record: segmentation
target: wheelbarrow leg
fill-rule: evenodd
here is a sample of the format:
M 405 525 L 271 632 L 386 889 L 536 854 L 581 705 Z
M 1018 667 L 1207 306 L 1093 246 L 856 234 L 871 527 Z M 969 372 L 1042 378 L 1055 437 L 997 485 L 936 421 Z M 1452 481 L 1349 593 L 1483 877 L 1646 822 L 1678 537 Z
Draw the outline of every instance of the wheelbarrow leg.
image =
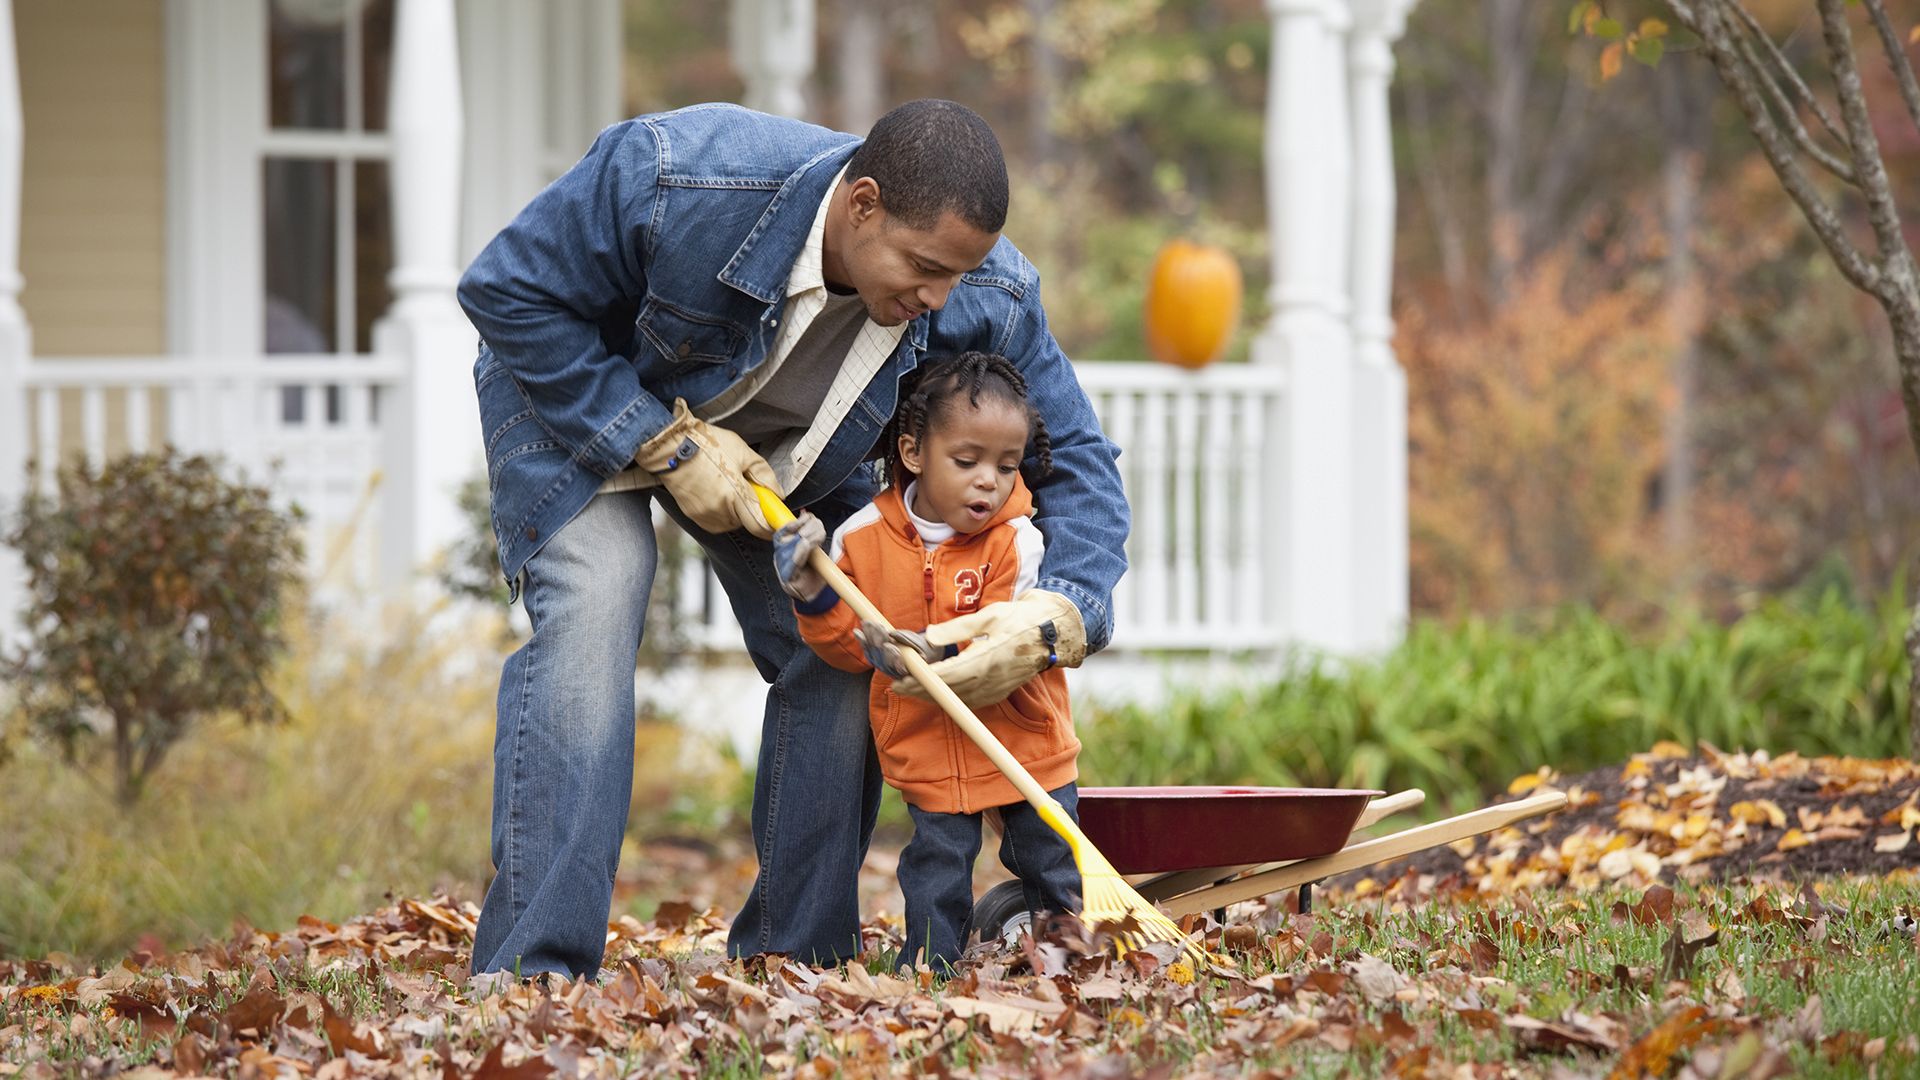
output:
M 1313 883 L 1309 882 L 1300 885 L 1298 895 L 1298 909 L 1300 914 L 1307 914 L 1311 913 Z

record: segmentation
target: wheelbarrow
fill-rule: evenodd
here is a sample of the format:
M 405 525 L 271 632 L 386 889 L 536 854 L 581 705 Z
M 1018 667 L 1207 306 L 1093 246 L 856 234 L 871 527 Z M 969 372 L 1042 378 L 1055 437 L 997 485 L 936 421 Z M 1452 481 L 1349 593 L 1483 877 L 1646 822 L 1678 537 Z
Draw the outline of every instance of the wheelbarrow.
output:
M 1387 796 L 1378 790 L 1252 787 L 1090 787 L 1079 790 L 1078 814 L 1083 831 L 1143 897 L 1173 917 L 1212 909 L 1222 923 L 1228 905 L 1298 888 L 1300 911 L 1310 910 L 1312 885 L 1319 880 L 1486 833 L 1562 808 L 1568 801 L 1563 793 L 1547 792 L 1368 839 L 1354 840 L 1353 832 L 1422 805 L 1426 795 L 1415 788 Z M 984 939 L 1016 939 L 1030 919 L 1019 880 L 994 885 L 976 903 L 974 925 Z

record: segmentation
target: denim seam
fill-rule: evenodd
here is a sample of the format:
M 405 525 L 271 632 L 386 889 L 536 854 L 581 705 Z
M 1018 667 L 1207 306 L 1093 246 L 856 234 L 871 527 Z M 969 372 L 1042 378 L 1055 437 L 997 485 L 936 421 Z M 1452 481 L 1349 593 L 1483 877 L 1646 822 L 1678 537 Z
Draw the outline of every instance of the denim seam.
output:
M 520 700 L 517 706 L 513 733 L 513 760 L 508 801 L 507 825 L 508 839 L 508 862 L 513 871 L 507 872 L 508 909 L 512 914 L 512 925 L 518 925 L 524 910 L 518 899 L 518 872 L 522 862 L 518 849 L 519 832 L 517 825 L 521 806 L 519 796 L 523 751 L 525 743 L 523 725 L 527 716 L 532 687 L 538 640 L 537 622 L 536 629 L 527 642 L 525 661 L 522 665 L 522 682 Z M 534 589 L 526 589 L 525 600 L 530 622 L 537 617 Z M 522 570 L 523 579 L 531 583 L 531 566 L 524 566 Z

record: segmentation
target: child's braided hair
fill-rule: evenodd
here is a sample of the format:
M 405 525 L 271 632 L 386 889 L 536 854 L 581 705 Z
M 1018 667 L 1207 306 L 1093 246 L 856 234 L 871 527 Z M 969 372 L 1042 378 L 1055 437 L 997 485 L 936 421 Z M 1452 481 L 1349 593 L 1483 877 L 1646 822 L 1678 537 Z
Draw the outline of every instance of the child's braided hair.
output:
M 1030 435 L 1028 461 L 1036 461 L 1029 480 L 1046 476 L 1051 470 L 1050 441 L 1043 420 L 1028 400 L 1026 380 L 1006 357 L 993 353 L 969 351 L 927 363 L 903 379 L 901 400 L 881 439 L 890 484 L 902 487 L 912 479 L 899 454 L 900 436 L 912 436 L 916 446 L 924 447 L 929 428 L 946 419 L 963 393 L 968 404 L 977 407 L 983 393 L 1023 409 L 1028 419 Z

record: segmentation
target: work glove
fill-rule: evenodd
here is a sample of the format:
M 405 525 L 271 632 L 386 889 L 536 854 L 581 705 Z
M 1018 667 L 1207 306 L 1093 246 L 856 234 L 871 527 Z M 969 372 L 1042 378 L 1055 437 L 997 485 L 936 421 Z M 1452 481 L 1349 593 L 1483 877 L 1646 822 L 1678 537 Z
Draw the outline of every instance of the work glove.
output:
M 1077 667 L 1087 654 L 1084 622 L 1076 606 L 1064 595 L 1034 588 L 1015 598 L 986 605 L 978 611 L 928 626 L 923 636 L 936 648 L 972 642 L 957 655 L 934 664 L 932 670 L 970 707 L 981 708 L 1004 700 L 1010 693 L 1036 675 L 1053 666 Z M 895 692 L 928 700 L 926 689 L 915 678 L 909 677 L 895 681 Z
M 907 670 L 901 652 L 902 648 L 912 649 L 930 664 L 946 656 L 946 650 L 931 644 L 922 633 L 903 630 L 887 630 L 877 624 L 863 620 L 854 633 L 861 644 L 867 660 L 873 667 L 897 680 L 907 676 Z
M 776 483 L 772 468 L 736 434 L 694 417 L 683 399 L 675 399 L 674 418 L 664 430 L 642 444 L 634 458 L 641 467 L 656 476 L 688 517 L 705 531 L 721 535 L 743 527 L 761 539 L 772 535 L 750 483 L 774 487 Z
M 782 588 L 790 597 L 807 604 L 817 599 L 826 587 L 825 579 L 812 565 L 812 555 L 826 544 L 826 532 L 819 518 L 803 509 L 799 515 L 775 531 L 772 538 L 775 570 Z

